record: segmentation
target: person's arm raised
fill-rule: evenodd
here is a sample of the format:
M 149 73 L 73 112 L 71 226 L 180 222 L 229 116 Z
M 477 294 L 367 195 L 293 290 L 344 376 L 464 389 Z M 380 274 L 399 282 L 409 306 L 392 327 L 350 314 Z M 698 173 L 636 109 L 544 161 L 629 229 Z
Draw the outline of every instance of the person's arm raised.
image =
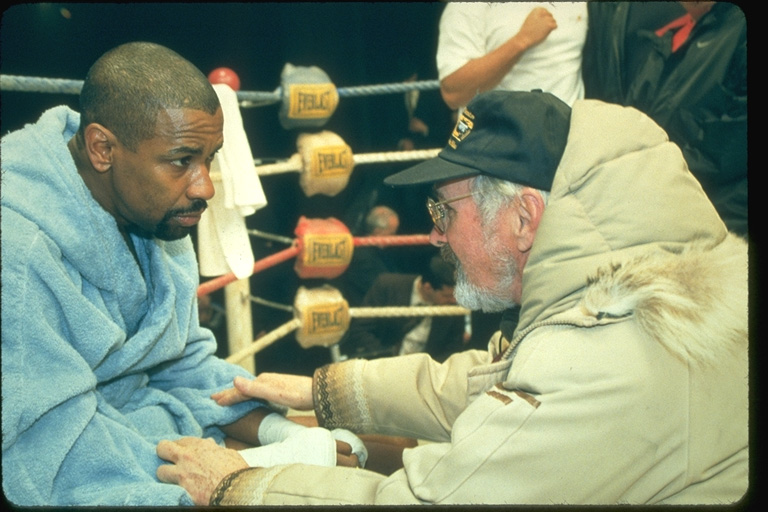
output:
M 497 86 L 505 76 L 516 64 L 527 50 L 545 40 L 551 31 L 557 28 L 557 24 L 551 13 L 544 8 L 539 7 L 532 10 L 524 22 L 519 32 L 497 48 L 483 56 L 469 61 L 463 66 L 443 79 L 440 85 L 441 95 L 448 106 L 453 110 L 465 106 L 476 94 L 490 90 Z

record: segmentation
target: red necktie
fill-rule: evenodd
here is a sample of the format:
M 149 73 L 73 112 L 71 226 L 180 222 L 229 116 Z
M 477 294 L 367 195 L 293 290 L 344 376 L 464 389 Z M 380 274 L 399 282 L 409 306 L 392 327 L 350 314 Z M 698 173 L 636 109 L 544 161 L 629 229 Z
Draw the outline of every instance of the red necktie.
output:
M 672 40 L 672 52 L 675 52 L 686 40 L 696 22 L 689 13 L 682 16 L 656 31 L 656 36 L 661 37 L 670 30 L 678 29 L 675 33 Z

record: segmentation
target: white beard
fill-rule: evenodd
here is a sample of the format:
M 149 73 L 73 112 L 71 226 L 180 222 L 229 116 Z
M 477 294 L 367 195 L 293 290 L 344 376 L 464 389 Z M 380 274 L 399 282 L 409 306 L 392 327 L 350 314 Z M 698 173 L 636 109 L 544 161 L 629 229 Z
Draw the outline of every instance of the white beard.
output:
M 454 295 L 459 305 L 471 310 L 481 310 L 485 312 L 499 312 L 517 306 L 511 297 L 511 292 L 518 274 L 517 266 L 511 255 L 505 255 L 494 238 L 489 237 L 484 233 L 486 247 L 495 265 L 493 270 L 497 279 L 493 288 L 483 288 L 471 282 L 461 263 L 449 245 L 444 245 L 441 249 L 441 254 L 444 259 L 454 264 L 456 271 L 456 284 L 454 290 Z

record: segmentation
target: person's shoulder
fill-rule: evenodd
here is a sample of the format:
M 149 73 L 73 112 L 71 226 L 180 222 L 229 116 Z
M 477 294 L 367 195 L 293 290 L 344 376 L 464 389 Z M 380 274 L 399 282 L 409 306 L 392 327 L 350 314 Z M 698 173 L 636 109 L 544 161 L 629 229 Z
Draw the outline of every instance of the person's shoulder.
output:
M 376 280 L 374 284 L 385 285 L 389 284 L 402 283 L 408 283 L 412 284 L 414 280 L 418 277 L 416 274 L 410 274 L 390 272 L 386 272 L 379 275 Z
M 394 280 L 403 280 L 412 281 L 418 277 L 417 274 L 397 272 L 384 272 L 378 277 Z
M 451 2 L 446 3 L 443 12 L 443 18 L 446 19 L 454 18 L 459 19 L 464 19 L 468 17 L 473 18 L 477 18 L 483 16 L 493 8 L 503 7 L 507 2 L 479 2 L 475 1 L 465 2 Z

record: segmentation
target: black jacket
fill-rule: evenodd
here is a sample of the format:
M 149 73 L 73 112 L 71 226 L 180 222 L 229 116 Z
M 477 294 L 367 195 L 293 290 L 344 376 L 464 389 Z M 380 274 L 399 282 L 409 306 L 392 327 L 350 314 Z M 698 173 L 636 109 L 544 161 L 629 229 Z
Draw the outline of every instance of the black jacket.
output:
M 700 182 L 730 230 L 742 235 L 747 235 L 747 90 L 746 19 L 740 8 L 733 3 L 718 3 L 697 22 L 685 44 L 676 53 L 671 51 L 672 32 L 658 38 L 654 32 L 672 19 L 659 19 L 657 26 L 643 28 L 637 20 L 662 12 L 658 2 L 589 2 L 589 30 L 584 52 L 583 70 L 587 97 L 635 107 L 647 114 L 666 130 L 671 140 L 680 147 L 692 172 Z

